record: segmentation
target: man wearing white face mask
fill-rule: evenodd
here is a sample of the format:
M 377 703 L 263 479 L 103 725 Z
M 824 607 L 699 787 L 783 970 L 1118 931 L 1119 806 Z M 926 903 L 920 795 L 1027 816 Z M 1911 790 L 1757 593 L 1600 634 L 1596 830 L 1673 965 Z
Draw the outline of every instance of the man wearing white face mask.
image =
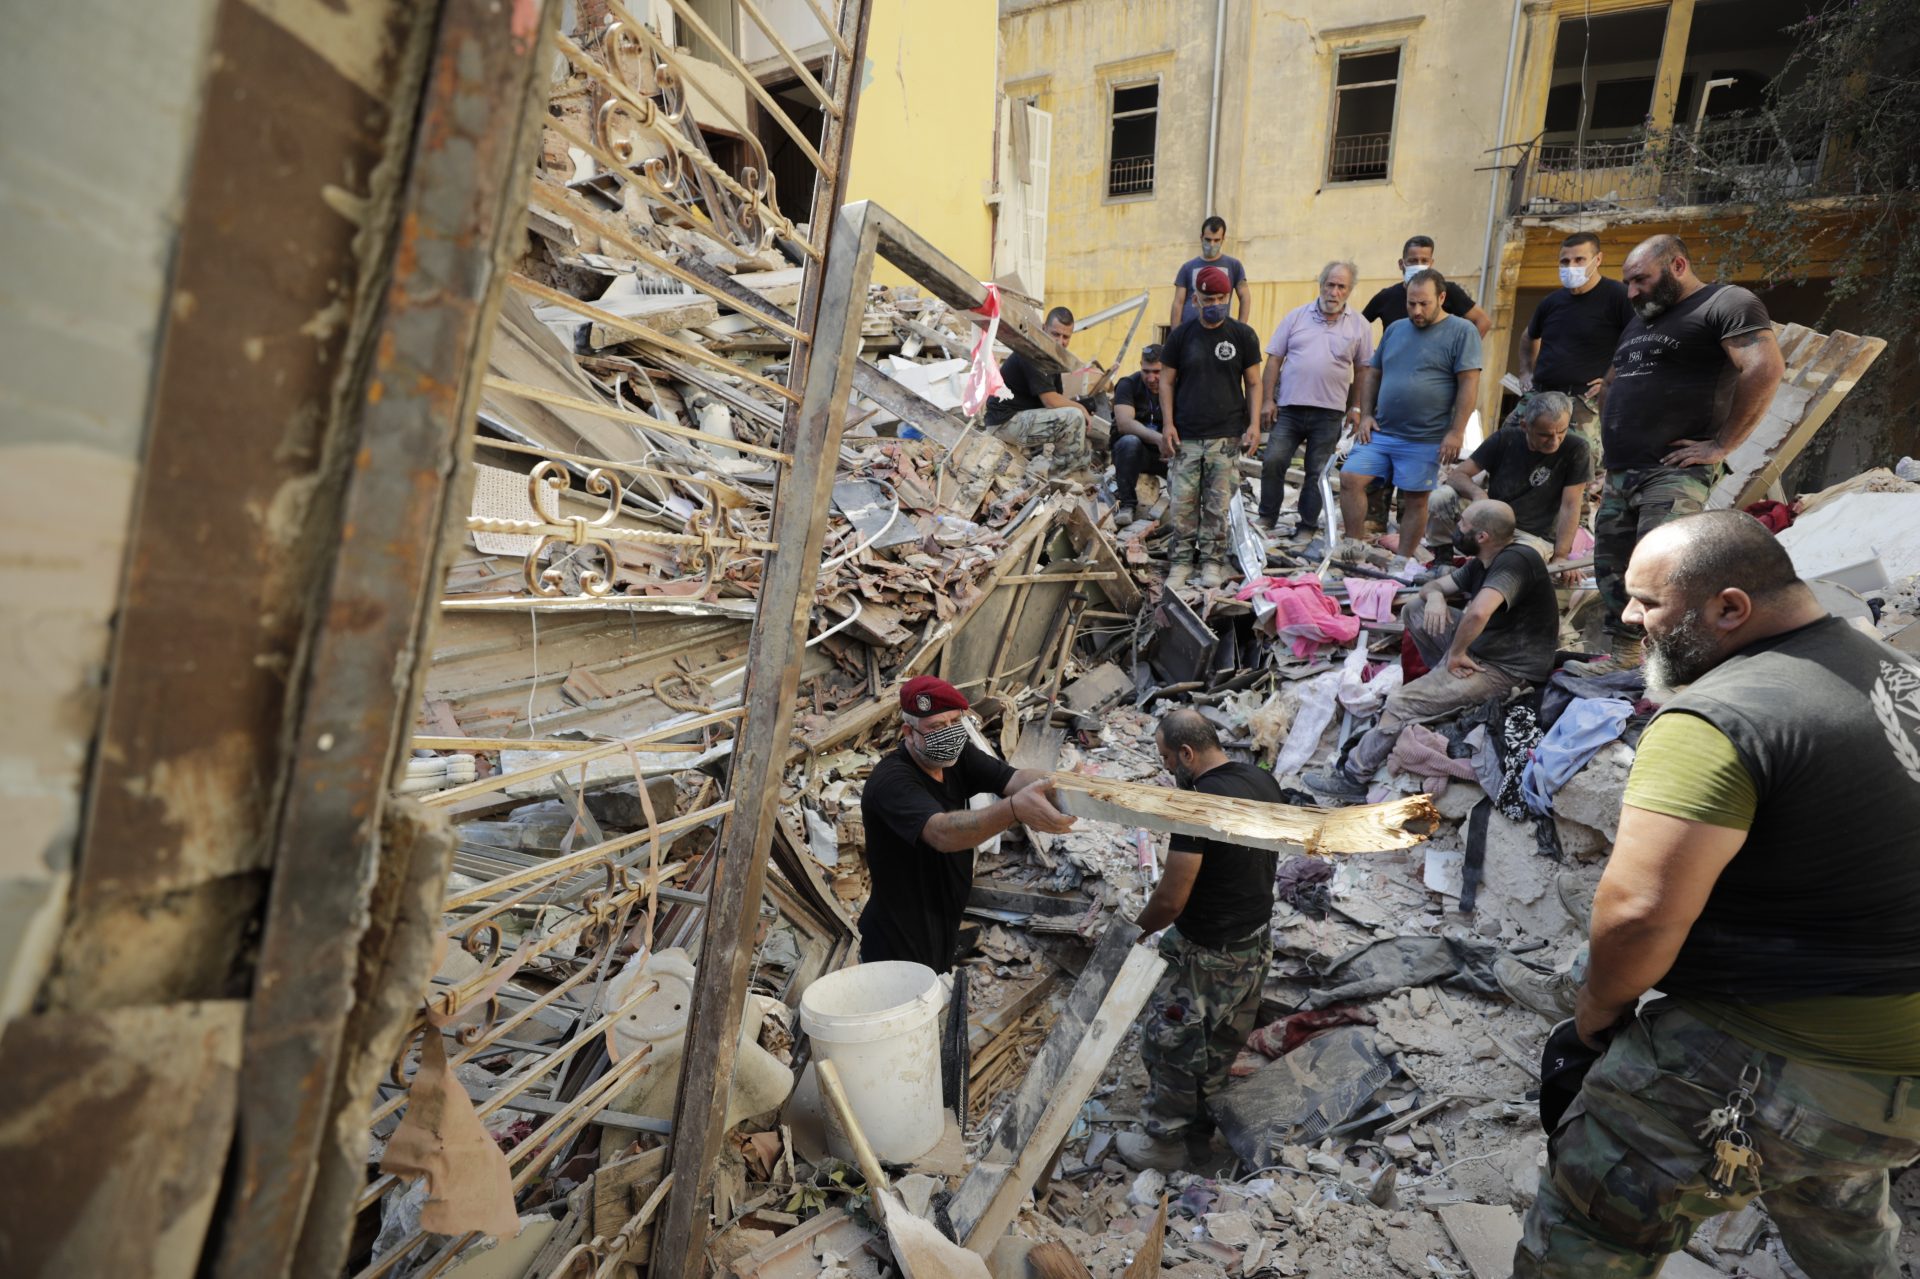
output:
M 1599 238 L 1590 232 L 1578 232 L 1563 240 L 1558 269 L 1562 286 L 1539 303 L 1529 324 L 1522 353 L 1522 382 L 1531 391 L 1559 391 L 1574 401 L 1572 424 L 1596 450 L 1599 444 L 1597 418 L 1593 404 L 1621 335 L 1634 314 L 1624 284 L 1601 275 L 1602 257 Z
M 945 680 L 920 675 L 903 684 L 900 695 L 903 729 L 901 745 L 875 767 L 862 792 L 861 807 L 872 892 L 860 919 L 861 961 L 905 960 L 945 973 L 953 966 L 960 922 L 973 883 L 975 847 L 1018 823 L 1049 834 L 1071 830 L 1075 820 L 1060 813 L 1050 801 L 1052 782 L 1046 773 L 1013 767 L 969 742 L 963 718 L 969 705 L 964 695 Z M 981 809 L 969 808 L 969 801 L 979 793 L 1000 796 L 1000 801 Z
M 1368 302 L 1362 312 L 1366 320 L 1380 322 L 1383 335 L 1394 323 L 1408 316 L 1406 300 L 1407 284 L 1421 271 L 1433 268 L 1436 243 L 1427 235 L 1415 235 L 1407 240 L 1397 265 L 1404 277 L 1401 282 L 1379 290 Z M 1461 317 L 1472 323 L 1482 338 L 1491 330 L 1491 319 L 1458 283 L 1448 281 L 1441 310 L 1447 314 Z
M 1235 298 L 1235 318 L 1245 323 L 1250 307 L 1250 290 L 1243 265 L 1238 259 L 1223 252 L 1228 224 L 1216 215 L 1205 218 L 1201 228 L 1200 254 L 1184 263 L 1176 274 L 1169 324 L 1169 331 L 1197 317 L 1199 304 L 1195 276 L 1206 267 L 1215 266 L 1226 272 Z

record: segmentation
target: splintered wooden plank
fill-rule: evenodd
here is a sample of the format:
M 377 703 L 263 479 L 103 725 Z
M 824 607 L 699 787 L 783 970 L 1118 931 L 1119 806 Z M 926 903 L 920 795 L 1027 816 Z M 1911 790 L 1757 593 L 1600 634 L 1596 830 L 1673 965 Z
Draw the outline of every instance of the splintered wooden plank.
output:
M 1141 930 L 1118 918 L 1109 925 L 997 1129 L 992 1144 L 965 1179 L 948 1207 L 956 1235 L 971 1250 L 984 1256 L 1008 1228 L 1029 1190 L 1050 1162 L 1134 1018 L 1144 1006 L 1167 964 L 1155 951 L 1136 945 Z
M 1332 809 L 1264 803 L 1074 774 L 1054 773 L 1055 805 L 1071 816 L 1201 838 L 1234 840 L 1255 847 L 1323 854 L 1369 852 L 1410 847 L 1426 840 L 1440 819 L 1429 795 L 1415 795 L 1387 803 Z
M 1728 457 L 1726 475 L 1717 483 L 1709 502 L 1710 508 L 1740 508 L 1762 499 L 1800 454 L 1886 347 L 1886 340 L 1838 331 L 1826 336 L 1794 324 L 1777 331 L 1787 369 L 1766 413 L 1747 440 Z
M 1085 508 L 1077 503 L 1067 513 L 1064 523 L 1077 554 L 1090 558 L 1098 569 L 1114 573 L 1114 577 L 1099 584 L 1098 588 L 1120 612 L 1137 613 L 1143 598 L 1130 570 L 1106 533 L 1097 526 Z

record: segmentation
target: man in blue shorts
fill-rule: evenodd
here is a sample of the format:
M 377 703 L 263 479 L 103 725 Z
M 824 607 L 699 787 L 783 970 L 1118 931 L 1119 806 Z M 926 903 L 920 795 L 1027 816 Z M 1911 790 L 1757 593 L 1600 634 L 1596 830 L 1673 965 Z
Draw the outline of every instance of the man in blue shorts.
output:
M 1428 269 L 1415 274 L 1406 285 L 1407 318 L 1390 324 L 1361 376 L 1358 403 L 1362 416 L 1355 432 L 1357 444 L 1344 463 L 1341 488 L 1342 558 L 1356 558 L 1363 533 L 1368 484 L 1382 477 L 1402 493 L 1399 524 L 1402 554 L 1417 551 L 1426 526 L 1429 494 L 1460 455 L 1467 423 L 1477 399 L 1482 358 L 1479 332 L 1471 322 L 1443 311 L 1446 280 L 1437 270 Z

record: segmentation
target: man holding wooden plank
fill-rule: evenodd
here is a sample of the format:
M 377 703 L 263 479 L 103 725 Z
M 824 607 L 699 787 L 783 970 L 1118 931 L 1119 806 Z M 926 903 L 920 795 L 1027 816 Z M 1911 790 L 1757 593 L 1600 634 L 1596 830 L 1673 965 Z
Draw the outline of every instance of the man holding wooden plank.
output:
M 1116 1151 L 1131 1167 L 1175 1170 L 1188 1166 L 1190 1150 L 1204 1156 L 1214 1125 L 1204 1103 L 1227 1086 L 1229 1067 L 1256 1024 L 1264 978 L 1272 956 L 1270 929 L 1278 853 L 1270 850 L 1176 833 L 1164 873 L 1137 921 L 1145 939 L 1166 928 L 1158 949 L 1170 965 L 1143 1014 L 1142 1057 L 1149 1076 L 1144 1133 L 1122 1133 L 1116 1139 Z M 1281 789 L 1269 771 L 1228 758 L 1211 723 L 1196 710 L 1182 707 L 1163 718 L 1154 739 L 1162 762 L 1180 787 L 1203 794 L 1274 803 L 1284 802 Z
M 871 892 L 860 920 L 862 962 L 905 959 L 944 973 L 952 968 L 962 915 L 972 887 L 975 847 L 1018 823 L 1048 833 L 1064 833 L 1075 824 L 1048 800 L 1052 782 L 1046 773 L 1013 767 L 969 742 L 964 718 L 970 703 L 951 683 L 932 676 L 917 676 L 901 686 L 902 743 L 875 767 L 862 792 L 861 805 Z M 976 794 L 1000 795 L 1001 801 L 977 810 L 968 805 Z

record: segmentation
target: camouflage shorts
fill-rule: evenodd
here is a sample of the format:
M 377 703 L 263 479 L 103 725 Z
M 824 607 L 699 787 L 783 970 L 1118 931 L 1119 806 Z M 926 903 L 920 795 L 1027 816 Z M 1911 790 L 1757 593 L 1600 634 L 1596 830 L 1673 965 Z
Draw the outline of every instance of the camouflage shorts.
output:
M 1087 418 L 1079 408 L 1043 408 L 1021 411 L 993 429 L 998 437 L 1018 447 L 1031 457 L 1038 456 L 1048 445 L 1052 446 L 1052 476 L 1066 476 L 1088 471 L 1093 463 L 1087 437 Z
M 1238 483 L 1241 441 L 1238 435 L 1226 438 L 1180 441 L 1170 474 L 1171 502 L 1170 517 L 1177 540 L 1171 563 L 1228 563 L 1228 510 Z
M 1272 952 L 1268 928 L 1247 939 L 1221 948 L 1203 947 L 1170 928 L 1159 943 L 1159 952 L 1170 964 L 1143 1013 L 1141 1055 L 1150 1079 L 1144 1107 L 1146 1131 L 1159 1138 L 1179 1137 L 1190 1129 L 1210 1133 L 1213 1124 L 1205 1108 L 1206 1098 L 1225 1088 L 1231 1064 L 1256 1025 L 1261 995 Z
M 1896 1279 L 1898 1221 L 1889 1204 L 1889 1171 L 1920 1157 L 1920 1097 L 1913 1078 L 1852 1072 L 1798 1063 L 1763 1051 L 1698 1019 L 1672 999 L 1653 1002 L 1615 1037 L 1550 1140 L 1550 1164 L 1516 1250 L 1514 1279 L 1574 1279 L 1655 1275 L 1667 1255 L 1683 1247 L 1703 1220 L 1740 1209 L 1758 1193 L 1796 1264 L 1816 1279 Z M 1755 1112 L 1743 1124 L 1761 1158 L 1757 1182 L 1743 1175 L 1732 1194 L 1710 1197 L 1707 1174 L 1713 1156 L 1699 1129 L 1711 1111 L 1724 1105 L 1748 1065 L 1759 1070 Z
M 1627 598 L 1623 577 L 1635 546 L 1648 532 L 1678 517 L 1705 510 L 1717 470 L 1709 465 L 1684 468 L 1654 467 L 1607 473 L 1602 498 L 1593 523 L 1597 587 L 1606 609 L 1607 634 L 1640 636 L 1641 630 L 1622 621 Z

